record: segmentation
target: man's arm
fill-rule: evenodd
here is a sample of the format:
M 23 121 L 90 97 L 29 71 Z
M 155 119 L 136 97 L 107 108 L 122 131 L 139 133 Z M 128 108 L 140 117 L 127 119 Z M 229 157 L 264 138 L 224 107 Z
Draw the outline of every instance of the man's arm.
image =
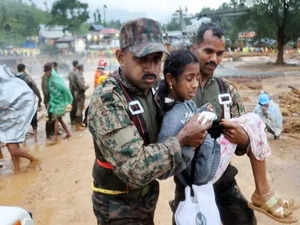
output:
M 42 98 L 39 90 L 36 84 L 32 78 L 28 75 L 28 79 L 30 83 L 30 86 L 33 91 L 38 98 L 38 107 L 40 107 L 42 102 Z
M 176 137 L 170 137 L 165 142 L 152 144 L 145 146 L 143 141 L 136 128 L 131 121 L 126 110 L 127 102 L 109 88 L 105 87 L 97 89 L 92 98 L 90 103 L 89 114 L 89 128 L 91 133 L 105 160 L 109 162 L 114 168 L 114 173 L 122 180 L 130 186 L 137 188 L 143 186 L 148 183 L 166 173 L 170 174 L 174 174 L 176 167 L 183 162 L 180 143 Z M 107 94 L 103 92 L 108 91 Z
M 47 77 L 43 77 L 46 75 L 43 75 L 42 79 L 42 83 L 41 84 L 42 90 L 44 97 L 44 102 L 46 109 L 49 101 L 48 83 L 48 79 Z

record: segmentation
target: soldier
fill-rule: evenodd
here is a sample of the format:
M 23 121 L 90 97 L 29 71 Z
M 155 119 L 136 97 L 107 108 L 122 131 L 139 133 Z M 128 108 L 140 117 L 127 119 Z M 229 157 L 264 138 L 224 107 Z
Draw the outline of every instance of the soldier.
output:
M 44 66 L 44 73 L 41 80 L 41 84 L 42 90 L 44 97 L 44 104 L 48 114 L 48 118 L 46 122 L 46 128 L 45 126 L 46 131 L 46 135 L 47 139 L 50 139 L 54 134 L 54 121 L 52 120 L 52 116 L 50 112 L 48 111 L 49 109 L 49 102 L 50 98 L 49 93 L 49 78 L 51 75 L 52 66 L 50 63 L 46 63 Z
M 75 110 L 75 117 L 72 122 L 76 125 L 76 130 L 81 130 L 82 126 L 83 119 L 82 117 L 83 115 L 85 96 L 85 92 L 88 88 L 88 87 L 85 83 L 83 73 L 84 69 L 82 64 L 77 66 L 77 71 L 69 74 L 69 83 L 71 91 L 72 94 L 74 99 L 72 105 L 72 112 L 73 110 L 73 106 Z
M 78 63 L 77 59 L 72 62 L 73 68 L 71 72 L 70 72 L 68 77 L 69 81 L 69 88 L 70 88 L 74 101 L 73 99 L 72 108 L 70 114 L 70 120 L 72 125 L 75 125 L 76 123 L 76 110 L 77 110 L 76 106 L 75 102 L 76 103 L 75 95 L 74 91 L 75 87 L 72 86 L 74 78 L 76 75 L 74 74 L 78 72 L 78 67 L 77 69 Z
M 23 80 L 32 90 L 38 99 L 38 107 L 39 111 L 41 109 L 41 105 L 42 99 L 40 92 L 35 83 L 33 79 L 29 76 L 25 70 L 26 70 L 26 66 L 23 64 L 18 64 L 17 69 L 18 72 L 16 76 L 17 77 Z M 31 122 L 31 125 L 33 129 L 34 135 L 34 139 L 36 143 L 37 141 L 37 129 L 38 125 L 37 116 L 37 112 L 36 112 Z
M 229 93 L 233 102 L 230 107 L 230 113 L 232 117 L 237 117 L 246 111 L 245 110 L 239 94 L 234 86 L 220 78 L 214 77 L 214 72 L 217 66 L 221 63 L 225 49 L 224 31 L 214 24 L 209 23 L 201 25 L 196 34 L 193 38 L 192 43 L 191 50 L 200 62 L 200 82 L 198 90 L 194 99 L 198 107 L 208 102 L 213 105 L 219 118 L 224 118 L 224 111 L 219 101 L 219 94 Z M 243 196 L 238 187 L 235 178 L 238 170 L 230 164 L 218 182 L 214 184 L 215 195 L 223 225 L 251 225 L 256 224 L 256 219 L 253 212 L 248 206 L 248 202 Z M 233 143 L 240 144 L 242 133 L 234 131 L 225 127 L 224 133 L 227 139 Z M 247 146 L 238 145 L 236 152 L 238 154 L 242 154 L 246 152 Z M 180 185 L 176 185 L 176 193 L 180 193 Z M 181 200 L 178 195 L 175 202 Z
M 99 225 L 111 225 L 131 224 L 140 225 L 153 225 L 153 219 L 159 191 L 159 186 L 156 179 L 163 176 L 173 176 L 183 161 L 181 152 L 182 146 L 191 146 L 195 147 L 202 143 L 204 135 L 200 125 L 197 121 L 197 116 L 193 117 L 179 133 L 176 137 L 171 137 L 162 143 L 157 143 L 157 139 L 161 118 L 153 98 L 152 87 L 156 82 L 160 73 L 162 54 L 166 51 L 163 45 L 161 28 L 158 22 L 150 19 L 142 18 L 127 23 L 122 26 L 120 34 L 120 49 L 115 53 L 120 66 L 119 70 L 109 77 L 95 90 L 90 103 L 88 125 L 93 138 L 96 156 L 93 171 L 94 180 L 92 186 L 93 192 L 92 199 L 94 211 Z

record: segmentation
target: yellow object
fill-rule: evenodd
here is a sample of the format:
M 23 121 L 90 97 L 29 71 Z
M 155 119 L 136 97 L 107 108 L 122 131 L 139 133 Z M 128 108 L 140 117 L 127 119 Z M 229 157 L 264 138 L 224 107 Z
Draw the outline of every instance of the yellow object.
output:
M 100 75 L 97 81 L 97 84 L 100 85 L 107 77 L 107 75 Z
M 96 192 L 97 192 L 110 195 L 116 195 L 129 193 L 126 191 L 122 191 L 112 190 L 99 188 L 95 187 L 93 183 L 91 185 L 93 191 Z

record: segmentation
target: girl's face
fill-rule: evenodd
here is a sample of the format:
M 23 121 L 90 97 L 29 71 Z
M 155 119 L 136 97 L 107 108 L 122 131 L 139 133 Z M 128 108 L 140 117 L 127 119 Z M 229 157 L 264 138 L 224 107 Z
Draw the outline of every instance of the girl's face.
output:
M 169 75 L 170 80 L 168 81 L 169 83 L 169 87 L 172 87 L 171 92 L 175 100 L 181 100 L 179 101 L 187 100 L 191 100 L 196 94 L 199 83 L 200 75 L 200 67 L 199 63 L 192 63 L 187 65 L 186 65 L 183 72 L 177 79 L 177 81 L 174 77 L 170 76 Z

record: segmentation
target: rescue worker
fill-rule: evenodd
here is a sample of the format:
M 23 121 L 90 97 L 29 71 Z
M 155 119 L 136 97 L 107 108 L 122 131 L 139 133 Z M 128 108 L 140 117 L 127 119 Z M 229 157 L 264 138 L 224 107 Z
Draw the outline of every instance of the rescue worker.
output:
M 231 117 L 237 117 L 245 112 L 240 96 L 237 90 L 234 86 L 220 78 L 215 78 L 214 73 L 215 69 L 222 61 L 225 50 L 225 44 L 224 31 L 214 24 L 210 23 L 206 23 L 201 25 L 194 36 L 192 40 L 191 50 L 198 59 L 200 63 L 200 83 L 195 98 L 193 99 L 198 107 L 208 102 L 214 106 L 219 119 L 224 118 L 224 109 L 219 100 L 219 94 L 224 94 L 229 93 L 232 103 L 230 106 L 230 111 Z M 256 224 L 256 219 L 252 210 L 248 207 L 248 203 L 242 194 L 236 182 L 235 177 L 238 171 L 234 166 L 229 165 L 219 181 L 214 184 L 215 195 L 222 222 L 225 225 L 252 225 Z M 238 145 L 236 152 L 236 154 L 245 154 L 248 146 L 243 144 L 243 139 L 247 137 L 243 129 L 239 127 L 235 130 L 224 127 L 224 135 L 229 141 Z M 180 184 L 175 187 L 180 189 Z M 180 199 L 177 195 L 177 203 Z
M 88 88 L 88 87 L 85 83 L 84 77 L 83 74 L 83 69 L 84 71 L 83 65 L 78 65 L 76 71 L 73 71 L 75 72 L 69 74 L 69 83 L 71 92 L 73 97 L 72 110 L 73 111 L 72 114 L 75 113 L 72 123 L 76 126 L 76 130 L 80 130 L 84 127 L 81 126 L 83 121 L 82 114 L 84 107 L 85 96 L 85 92 Z
M 267 131 L 271 133 L 274 137 L 274 139 L 279 139 L 281 133 L 283 128 L 282 123 L 282 114 L 278 105 L 272 100 L 270 98 L 268 94 L 264 92 L 260 94 L 258 99 L 258 103 L 254 110 L 254 113 L 258 114 L 260 117 L 264 122 L 266 126 Z
M 105 68 L 107 65 L 106 61 L 104 59 L 100 59 L 98 63 L 97 69 L 96 69 L 94 77 L 94 88 L 95 88 L 100 84 L 101 84 L 106 77 L 107 77 L 107 73 L 105 72 Z
M 48 114 L 48 118 L 46 122 L 46 128 L 45 126 L 46 131 L 46 135 L 47 139 L 50 139 L 54 134 L 54 121 L 52 120 L 52 116 L 50 112 L 49 111 L 49 103 L 50 99 L 49 90 L 49 79 L 51 75 L 52 66 L 51 63 L 46 63 L 44 66 L 44 73 L 41 80 L 41 85 L 44 98 L 44 104 Z
M 119 70 L 105 80 L 94 92 L 89 105 L 88 125 L 93 138 L 96 156 L 93 171 L 94 180 L 92 184 L 93 193 L 92 198 L 94 212 L 96 216 L 98 224 L 105 225 L 131 225 L 153 225 L 154 212 L 158 198 L 159 190 L 159 185 L 156 179 L 162 176 L 172 176 L 183 161 L 181 150 L 183 146 L 199 146 L 202 142 L 205 135 L 195 115 L 175 137 L 171 137 L 162 143 L 156 143 L 161 120 L 153 96 L 152 87 L 156 82 L 160 72 L 162 55 L 166 51 L 163 45 L 161 28 L 158 22 L 151 19 L 142 18 L 128 22 L 122 26 L 120 33 L 120 49 L 115 53 L 120 65 Z
M 74 91 L 76 88 L 72 86 L 74 83 L 74 81 L 73 81 L 76 76 L 77 71 L 78 73 L 78 67 L 77 69 L 78 63 L 77 59 L 72 62 L 73 68 L 71 72 L 70 72 L 68 77 L 69 81 L 69 87 L 73 97 L 72 108 L 70 112 L 70 120 L 72 125 L 75 125 L 76 123 L 76 110 L 77 110 L 76 106 L 77 106 L 75 98 L 75 91 Z
M 26 66 L 23 64 L 19 64 L 17 65 L 17 69 L 18 73 L 15 76 L 23 80 L 32 90 L 38 99 L 38 110 L 42 109 L 41 108 L 41 106 L 42 98 L 39 89 L 38 89 L 36 84 L 32 78 L 27 74 L 26 70 Z M 31 122 L 31 125 L 33 129 L 34 137 L 35 142 L 37 143 L 37 130 L 38 126 L 37 115 L 37 110 Z

